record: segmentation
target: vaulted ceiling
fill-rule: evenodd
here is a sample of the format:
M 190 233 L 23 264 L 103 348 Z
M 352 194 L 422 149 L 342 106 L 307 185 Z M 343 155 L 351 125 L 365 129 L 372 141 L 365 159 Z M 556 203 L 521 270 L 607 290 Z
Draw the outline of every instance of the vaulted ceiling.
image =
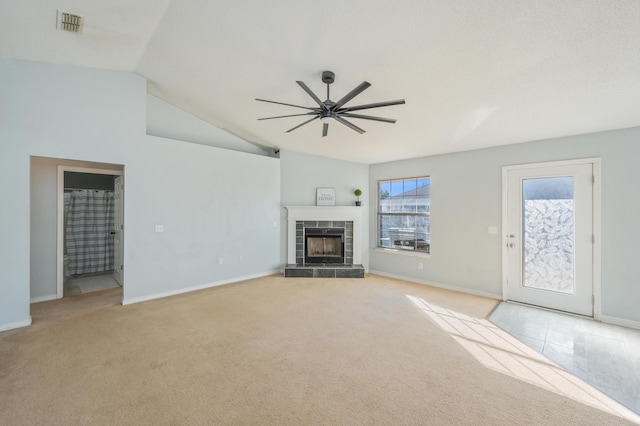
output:
M 149 92 L 221 128 L 257 144 L 368 164 L 640 125 L 640 0 L 398 0 L 323 0 L 225 0 L 57 0 L 0 0 L 0 57 L 136 72 L 149 81 Z M 336 80 L 330 89 L 334 102 L 365 80 L 373 85 L 349 102 L 348 106 L 404 98 L 407 104 L 367 110 L 367 114 L 397 119 L 395 125 L 352 118 L 352 122 L 367 131 L 362 135 L 339 123 L 330 124 L 327 138 L 318 119 L 287 134 L 287 130 L 305 121 L 305 116 L 259 121 L 260 117 L 304 113 L 303 109 L 254 101 L 256 97 L 309 107 L 317 106 L 295 81 L 303 81 L 324 101 L 327 89 L 320 79 L 323 70 L 335 71 Z M 83 33 L 77 34 L 56 30 L 56 9 L 84 16 Z

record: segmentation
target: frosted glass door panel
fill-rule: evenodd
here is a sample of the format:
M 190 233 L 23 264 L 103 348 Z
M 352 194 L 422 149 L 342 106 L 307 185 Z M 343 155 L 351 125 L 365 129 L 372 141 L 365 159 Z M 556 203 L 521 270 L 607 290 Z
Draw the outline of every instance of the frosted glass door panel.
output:
M 523 216 L 523 260 L 523 279 L 521 284 L 525 287 L 534 288 L 569 294 L 575 294 L 574 268 L 575 260 L 574 243 L 575 239 L 574 218 L 573 177 L 554 177 L 547 178 L 523 179 L 522 184 L 523 204 L 522 208 Z

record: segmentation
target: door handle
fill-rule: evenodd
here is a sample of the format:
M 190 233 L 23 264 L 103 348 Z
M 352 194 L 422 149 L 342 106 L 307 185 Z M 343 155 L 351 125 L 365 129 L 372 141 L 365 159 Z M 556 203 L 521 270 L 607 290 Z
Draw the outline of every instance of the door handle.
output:
M 510 248 L 516 247 L 515 246 L 515 244 L 514 243 L 510 243 L 506 245 Z

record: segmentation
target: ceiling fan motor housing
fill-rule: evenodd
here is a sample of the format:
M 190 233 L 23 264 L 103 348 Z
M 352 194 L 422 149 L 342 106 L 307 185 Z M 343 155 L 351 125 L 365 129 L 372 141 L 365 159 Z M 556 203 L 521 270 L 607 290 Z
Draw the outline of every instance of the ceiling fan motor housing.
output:
M 331 71 L 323 71 L 322 74 L 322 81 L 327 84 L 331 84 L 334 82 L 335 78 L 335 74 Z

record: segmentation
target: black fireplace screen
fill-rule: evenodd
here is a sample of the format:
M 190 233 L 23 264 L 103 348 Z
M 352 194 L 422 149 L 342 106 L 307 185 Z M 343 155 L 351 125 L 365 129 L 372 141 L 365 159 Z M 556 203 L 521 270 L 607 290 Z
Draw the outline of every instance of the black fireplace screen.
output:
M 306 228 L 305 231 L 306 236 L 305 241 L 305 263 L 344 263 L 344 228 Z

